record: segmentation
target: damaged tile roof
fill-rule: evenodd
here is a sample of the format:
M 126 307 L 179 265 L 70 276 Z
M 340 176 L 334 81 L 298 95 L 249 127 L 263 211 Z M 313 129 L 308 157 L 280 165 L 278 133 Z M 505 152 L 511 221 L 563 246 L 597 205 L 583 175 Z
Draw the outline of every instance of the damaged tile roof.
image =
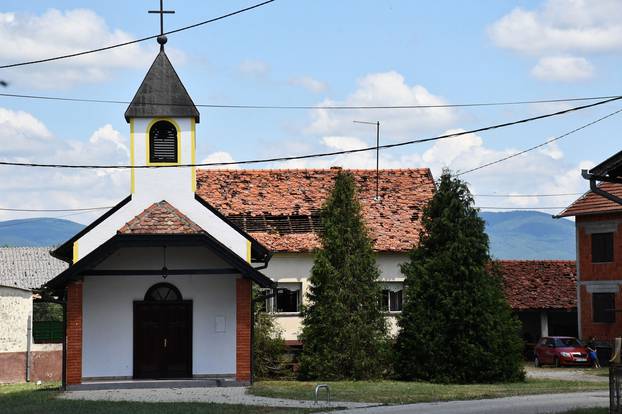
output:
M 559 214 L 558 217 L 578 216 L 583 215 L 607 212 L 622 212 L 622 205 L 610 200 L 591 191 L 588 191 Z M 622 184 L 619 184 L 603 182 L 598 187 L 603 190 L 619 197 L 622 197 Z
M 28 290 L 41 287 L 46 282 L 52 279 L 67 268 L 68 264 L 51 256 L 49 252 L 52 247 L 0 247 L 0 286 L 10 286 Z
M 321 229 L 319 210 L 332 189 L 334 180 L 341 168 L 323 169 L 243 170 L 197 170 L 197 194 L 217 209 L 230 220 L 270 249 L 276 252 L 308 252 L 320 246 L 318 234 Z M 380 170 L 380 201 L 376 203 L 376 170 L 346 170 L 354 175 L 364 219 L 368 227 L 376 251 L 391 252 L 407 252 L 418 242 L 423 208 L 432 196 L 435 188 L 433 178 L 428 168 L 413 169 L 392 169 Z
M 120 234 L 191 234 L 204 233 L 203 229 L 174 207 L 164 200 L 153 204 L 124 225 L 118 232 Z
M 500 267 L 503 276 L 505 296 L 513 310 L 531 310 L 553 309 L 568 310 L 576 308 L 576 270 L 575 261 L 551 260 L 500 260 L 496 262 Z

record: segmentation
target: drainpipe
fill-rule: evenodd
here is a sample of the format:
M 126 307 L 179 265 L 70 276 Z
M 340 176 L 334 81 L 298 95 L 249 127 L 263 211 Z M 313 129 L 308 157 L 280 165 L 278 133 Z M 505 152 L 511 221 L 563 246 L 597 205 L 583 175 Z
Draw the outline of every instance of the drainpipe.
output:
M 31 350 L 32 328 L 32 313 L 30 313 L 27 320 L 27 340 L 26 361 L 26 365 L 25 378 L 26 382 L 30 382 L 31 370 Z M 31 300 L 32 302 L 32 297 Z

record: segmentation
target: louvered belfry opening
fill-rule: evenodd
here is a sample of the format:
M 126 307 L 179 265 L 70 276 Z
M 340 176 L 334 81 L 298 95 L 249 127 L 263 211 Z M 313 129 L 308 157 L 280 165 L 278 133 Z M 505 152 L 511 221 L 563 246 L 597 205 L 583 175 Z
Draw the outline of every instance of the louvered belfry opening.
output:
M 151 126 L 149 133 L 149 140 L 150 152 L 149 163 L 177 163 L 178 159 L 177 130 L 173 124 L 167 121 L 158 121 Z

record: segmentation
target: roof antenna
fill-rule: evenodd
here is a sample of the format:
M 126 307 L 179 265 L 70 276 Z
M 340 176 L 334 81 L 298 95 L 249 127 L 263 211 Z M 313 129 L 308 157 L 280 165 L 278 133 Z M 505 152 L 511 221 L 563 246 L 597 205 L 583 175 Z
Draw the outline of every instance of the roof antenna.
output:
M 381 198 L 379 194 L 379 144 L 380 124 L 379 120 L 375 122 L 361 121 L 353 120 L 354 123 L 362 124 L 375 125 L 376 127 L 376 196 L 374 197 L 374 201 L 379 202 Z
M 173 14 L 176 12 L 172 10 L 164 10 L 163 4 L 163 0 L 160 0 L 160 10 L 149 10 L 148 13 L 153 13 L 160 14 L 160 34 L 157 38 L 157 41 L 160 46 L 160 50 L 163 51 L 164 49 L 164 45 L 167 41 L 167 37 L 164 34 L 164 28 L 163 30 L 164 23 L 164 14 Z

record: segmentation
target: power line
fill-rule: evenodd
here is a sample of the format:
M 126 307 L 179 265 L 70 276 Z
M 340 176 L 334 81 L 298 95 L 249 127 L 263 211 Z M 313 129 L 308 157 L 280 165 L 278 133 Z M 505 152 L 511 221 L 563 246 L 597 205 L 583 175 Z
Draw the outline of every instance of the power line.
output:
M 478 197 L 504 197 L 502 198 L 509 197 L 550 197 L 573 196 L 582 195 L 585 193 L 557 193 L 555 194 L 472 194 L 473 196 Z
M 398 109 L 424 109 L 447 108 L 472 107 L 501 106 L 548 103 L 554 103 L 588 101 L 609 99 L 619 97 L 620 95 L 607 96 L 564 98 L 537 100 L 482 102 L 477 102 L 453 104 L 421 105 L 304 105 L 256 105 L 234 104 L 197 104 L 193 106 L 199 107 L 223 109 L 251 109 L 274 110 L 310 110 L 314 109 L 329 110 L 375 110 Z M 118 104 L 130 104 L 130 101 L 64 97 L 42 95 L 0 93 L 0 97 L 46 100 L 70 102 L 89 103 Z M 162 103 L 142 103 L 142 105 L 167 106 L 191 106 L 188 104 Z
M 112 208 L 112 206 L 108 206 L 104 207 L 98 207 L 78 208 L 56 209 L 30 209 L 8 208 L 0 208 L 0 211 L 19 212 L 68 212 L 83 211 L 106 210 Z
M 557 207 L 559 206 L 555 206 L 533 207 L 507 207 L 487 206 L 476 206 L 476 208 L 483 209 L 487 209 L 508 210 L 554 210 L 563 209 L 567 208 L 567 206 Z
M 441 140 L 486 131 L 492 130 L 562 115 L 573 112 L 602 105 L 622 99 L 622 96 L 616 97 L 594 103 L 571 108 L 551 113 L 493 125 L 465 131 L 457 132 L 429 138 L 417 139 L 391 144 L 356 149 L 336 151 L 294 156 L 278 157 L 235 161 L 202 163 L 171 165 L 140 165 L 136 166 L 128 165 L 81 165 L 59 164 L 31 163 L 4 161 L 0 161 L 0 165 L 9 166 L 55 168 L 94 169 L 132 169 L 155 168 L 203 167 L 235 165 L 243 165 L 306 159 L 348 154 L 370 151 L 379 149 L 385 149 Z M 598 120 L 577 129 L 579 130 L 615 114 L 620 110 Z
M 53 57 L 36 60 L 10 64 L 0 66 L 0 69 L 36 64 L 64 59 L 95 53 L 138 43 L 157 38 L 161 34 L 157 34 L 130 41 L 94 49 Z M 269 0 L 223 15 L 187 26 L 162 33 L 166 35 L 172 34 L 187 30 L 224 19 L 266 5 L 276 0 Z
M 505 161 L 518 156 L 542 147 L 547 145 L 551 143 L 564 138 L 570 135 L 595 124 L 622 112 L 622 108 L 618 110 L 613 112 L 595 120 L 565 133 L 554 138 L 547 140 L 542 143 L 518 152 L 491 162 L 486 163 L 474 168 L 458 173 L 457 176 L 459 176 L 479 170 Z

